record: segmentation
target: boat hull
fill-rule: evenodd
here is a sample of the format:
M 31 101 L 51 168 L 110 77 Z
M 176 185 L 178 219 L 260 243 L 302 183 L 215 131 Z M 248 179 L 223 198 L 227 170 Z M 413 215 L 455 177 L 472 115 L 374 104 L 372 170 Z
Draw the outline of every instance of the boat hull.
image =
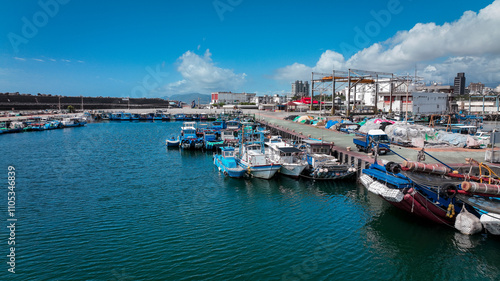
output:
M 248 165 L 244 163 L 240 162 L 240 166 L 248 172 L 252 177 L 264 179 L 271 179 L 278 171 L 281 167 L 281 165 L 260 165 L 258 166 Z
M 178 140 L 166 140 L 166 143 L 167 147 L 178 148 L 180 144 L 180 141 Z
M 282 166 L 279 171 L 280 171 L 281 174 L 291 177 L 298 178 L 307 166 L 308 165 L 289 164 L 282 164 Z
M 246 172 L 247 171 L 239 166 L 238 166 L 234 168 L 229 168 L 224 165 L 217 156 L 215 157 L 214 158 L 214 163 L 222 173 L 226 176 L 233 178 L 242 178 L 245 174 Z

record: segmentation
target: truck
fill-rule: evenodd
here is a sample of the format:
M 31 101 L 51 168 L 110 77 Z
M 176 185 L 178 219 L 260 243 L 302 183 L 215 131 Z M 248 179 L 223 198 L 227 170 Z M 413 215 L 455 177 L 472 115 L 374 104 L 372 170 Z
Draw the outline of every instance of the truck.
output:
M 383 130 L 377 129 L 375 130 L 371 130 L 367 133 L 358 138 L 354 138 L 353 141 L 357 148 L 361 152 L 373 152 L 378 144 L 378 154 L 387 154 L 390 150 L 390 142 L 388 136 Z

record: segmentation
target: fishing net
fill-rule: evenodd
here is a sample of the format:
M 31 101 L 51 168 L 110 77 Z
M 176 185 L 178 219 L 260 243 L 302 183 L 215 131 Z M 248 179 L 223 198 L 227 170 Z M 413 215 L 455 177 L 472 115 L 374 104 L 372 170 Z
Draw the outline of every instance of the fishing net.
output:
M 478 233 L 482 231 L 482 225 L 480 219 L 478 218 L 474 215 L 468 212 L 466 208 L 464 207 L 463 207 L 461 212 L 457 215 L 455 222 L 455 228 L 461 232 L 462 233 L 468 235 L 472 235 Z

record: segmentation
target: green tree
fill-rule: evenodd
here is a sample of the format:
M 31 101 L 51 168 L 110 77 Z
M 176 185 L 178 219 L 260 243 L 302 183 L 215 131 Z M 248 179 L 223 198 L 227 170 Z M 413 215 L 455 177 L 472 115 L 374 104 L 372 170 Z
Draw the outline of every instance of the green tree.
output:
M 75 108 L 71 105 L 70 104 L 67 108 L 68 112 L 70 113 L 74 113 L 75 112 Z

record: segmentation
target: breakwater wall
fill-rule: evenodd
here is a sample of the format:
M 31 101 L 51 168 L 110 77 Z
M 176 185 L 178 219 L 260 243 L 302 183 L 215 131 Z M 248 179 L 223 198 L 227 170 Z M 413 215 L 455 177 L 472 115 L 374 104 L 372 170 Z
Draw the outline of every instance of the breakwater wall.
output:
M 82 103 L 85 110 L 106 109 L 120 109 L 155 108 L 165 108 L 169 106 L 169 101 L 159 98 L 135 98 L 125 99 L 117 97 L 80 97 L 68 96 L 46 95 L 12 94 L 0 94 L 0 111 L 5 110 L 41 110 L 50 109 L 54 110 L 59 108 L 66 109 L 70 106 L 72 106 L 76 109 L 82 109 Z

